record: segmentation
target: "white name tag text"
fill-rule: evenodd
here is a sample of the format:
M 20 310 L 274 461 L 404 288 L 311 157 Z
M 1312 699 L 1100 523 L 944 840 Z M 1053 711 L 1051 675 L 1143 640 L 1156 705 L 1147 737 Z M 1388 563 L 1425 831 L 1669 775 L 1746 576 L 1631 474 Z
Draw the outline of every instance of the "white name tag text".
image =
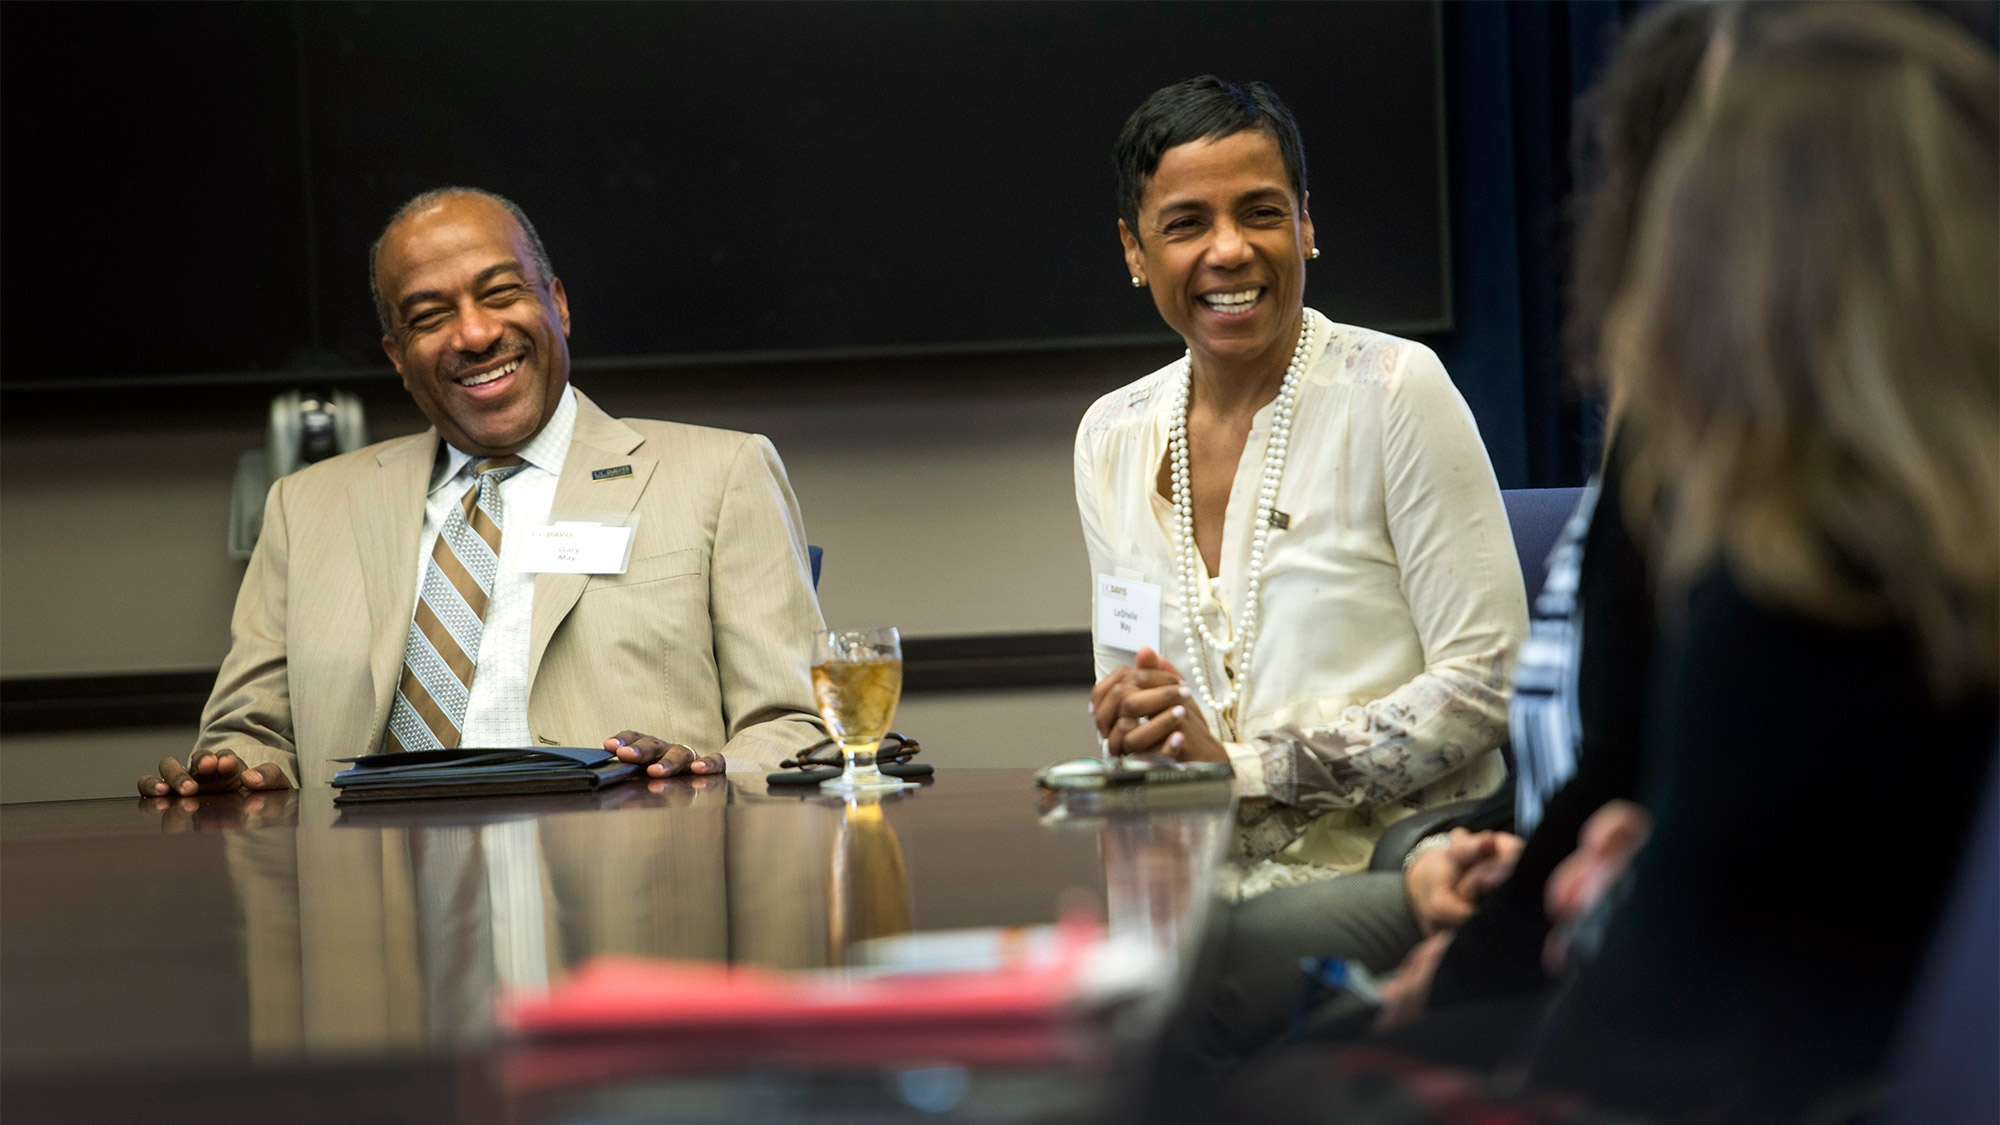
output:
M 526 540 L 518 557 L 518 570 L 529 573 L 621 574 L 627 567 L 634 528 L 630 527 L 606 526 L 593 523 L 557 522 L 550 525 L 525 529 Z
M 1141 647 L 1158 650 L 1160 643 L 1161 589 L 1158 585 L 1135 579 L 1099 573 L 1097 577 L 1095 634 L 1098 644 L 1136 653 Z

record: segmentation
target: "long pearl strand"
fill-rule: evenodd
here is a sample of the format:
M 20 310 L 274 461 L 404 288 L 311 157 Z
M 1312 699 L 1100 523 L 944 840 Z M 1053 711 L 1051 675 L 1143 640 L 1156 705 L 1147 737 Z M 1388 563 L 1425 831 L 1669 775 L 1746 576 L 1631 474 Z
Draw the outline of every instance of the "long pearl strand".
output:
M 1274 403 L 1270 435 L 1265 453 L 1252 536 L 1249 567 L 1240 619 L 1232 637 L 1218 640 L 1209 630 L 1201 612 L 1200 553 L 1195 539 L 1187 425 L 1191 391 L 1191 357 L 1184 357 L 1168 436 L 1179 584 L 1195 689 L 1208 714 L 1220 723 L 1248 689 L 1259 626 L 1261 585 L 1275 502 L 1287 455 L 1298 384 L 1309 363 L 1314 313 L 1303 309 L 1301 335 Z M 1234 652 L 1239 655 L 1236 674 L 1221 698 L 1212 693 L 1208 675 L 1208 652 L 1210 648 L 1226 655 Z

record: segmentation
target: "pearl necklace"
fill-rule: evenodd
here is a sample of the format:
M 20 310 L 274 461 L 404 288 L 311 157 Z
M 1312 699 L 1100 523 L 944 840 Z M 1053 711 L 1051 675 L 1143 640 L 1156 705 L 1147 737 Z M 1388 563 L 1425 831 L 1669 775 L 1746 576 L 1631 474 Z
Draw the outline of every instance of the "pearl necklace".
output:
M 1314 313 L 1303 309 L 1301 335 L 1274 403 L 1271 432 L 1266 448 L 1252 534 L 1249 568 L 1240 620 L 1232 638 L 1220 641 L 1209 631 L 1200 609 L 1202 559 L 1195 539 L 1187 424 L 1191 391 L 1191 357 L 1184 355 L 1168 436 L 1178 575 L 1193 681 L 1201 703 L 1219 723 L 1247 692 L 1258 633 L 1263 569 L 1277 493 L 1286 459 L 1298 384 L 1309 362 Z M 1224 654 L 1239 653 L 1236 675 L 1221 698 L 1213 694 L 1208 677 L 1208 652 L 1210 648 Z

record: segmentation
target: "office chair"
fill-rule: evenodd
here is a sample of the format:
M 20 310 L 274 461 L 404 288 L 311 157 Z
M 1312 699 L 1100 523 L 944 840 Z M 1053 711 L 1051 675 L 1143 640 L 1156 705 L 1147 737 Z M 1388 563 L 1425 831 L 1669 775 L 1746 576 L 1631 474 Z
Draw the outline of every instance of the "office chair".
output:
M 1502 495 L 1524 581 L 1528 604 L 1532 607 L 1540 593 L 1546 576 L 1549 555 L 1584 491 L 1581 487 L 1503 490 Z
M 1548 557 L 1582 495 L 1583 488 L 1513 489 L 1502 493 L 1529 604 L 1532 608 L 1546 577 Z M 1512 828 L 1512 801 L 1495 809 L 1482 798 L 1451 802 L 1420 811 L 1389 826 L 1379 838 L 1371 857 L 1370 871 L 1399 870 L 1410 849 L 1423 838 L 1460 826 L 1475 831 Z M 1511 796 L 1514 788 L 1514 767 L 1511 744 L 1503 744 L 1501 751 L 1507 762 L 1507 775 L 1502 784 L 1502 792 Z

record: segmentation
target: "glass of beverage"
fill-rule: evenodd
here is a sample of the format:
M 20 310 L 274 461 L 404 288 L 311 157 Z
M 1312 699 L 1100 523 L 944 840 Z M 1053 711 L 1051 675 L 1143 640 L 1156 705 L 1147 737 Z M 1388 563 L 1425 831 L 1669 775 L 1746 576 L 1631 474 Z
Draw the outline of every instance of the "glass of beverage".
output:
M 844 794 L 906 787 L 906 782 L 880 773 L 874 761 L 878 744 L 890 727 L 899 700 L 902 680 L 902 663 L 898 631 L 893 627 L 861 630 L 821 630 L 815 633 L 811 675 L 818 708 L 831 735 L 841 743 L 846 766 L 842 776 L 824 782 L 821 789 Z

